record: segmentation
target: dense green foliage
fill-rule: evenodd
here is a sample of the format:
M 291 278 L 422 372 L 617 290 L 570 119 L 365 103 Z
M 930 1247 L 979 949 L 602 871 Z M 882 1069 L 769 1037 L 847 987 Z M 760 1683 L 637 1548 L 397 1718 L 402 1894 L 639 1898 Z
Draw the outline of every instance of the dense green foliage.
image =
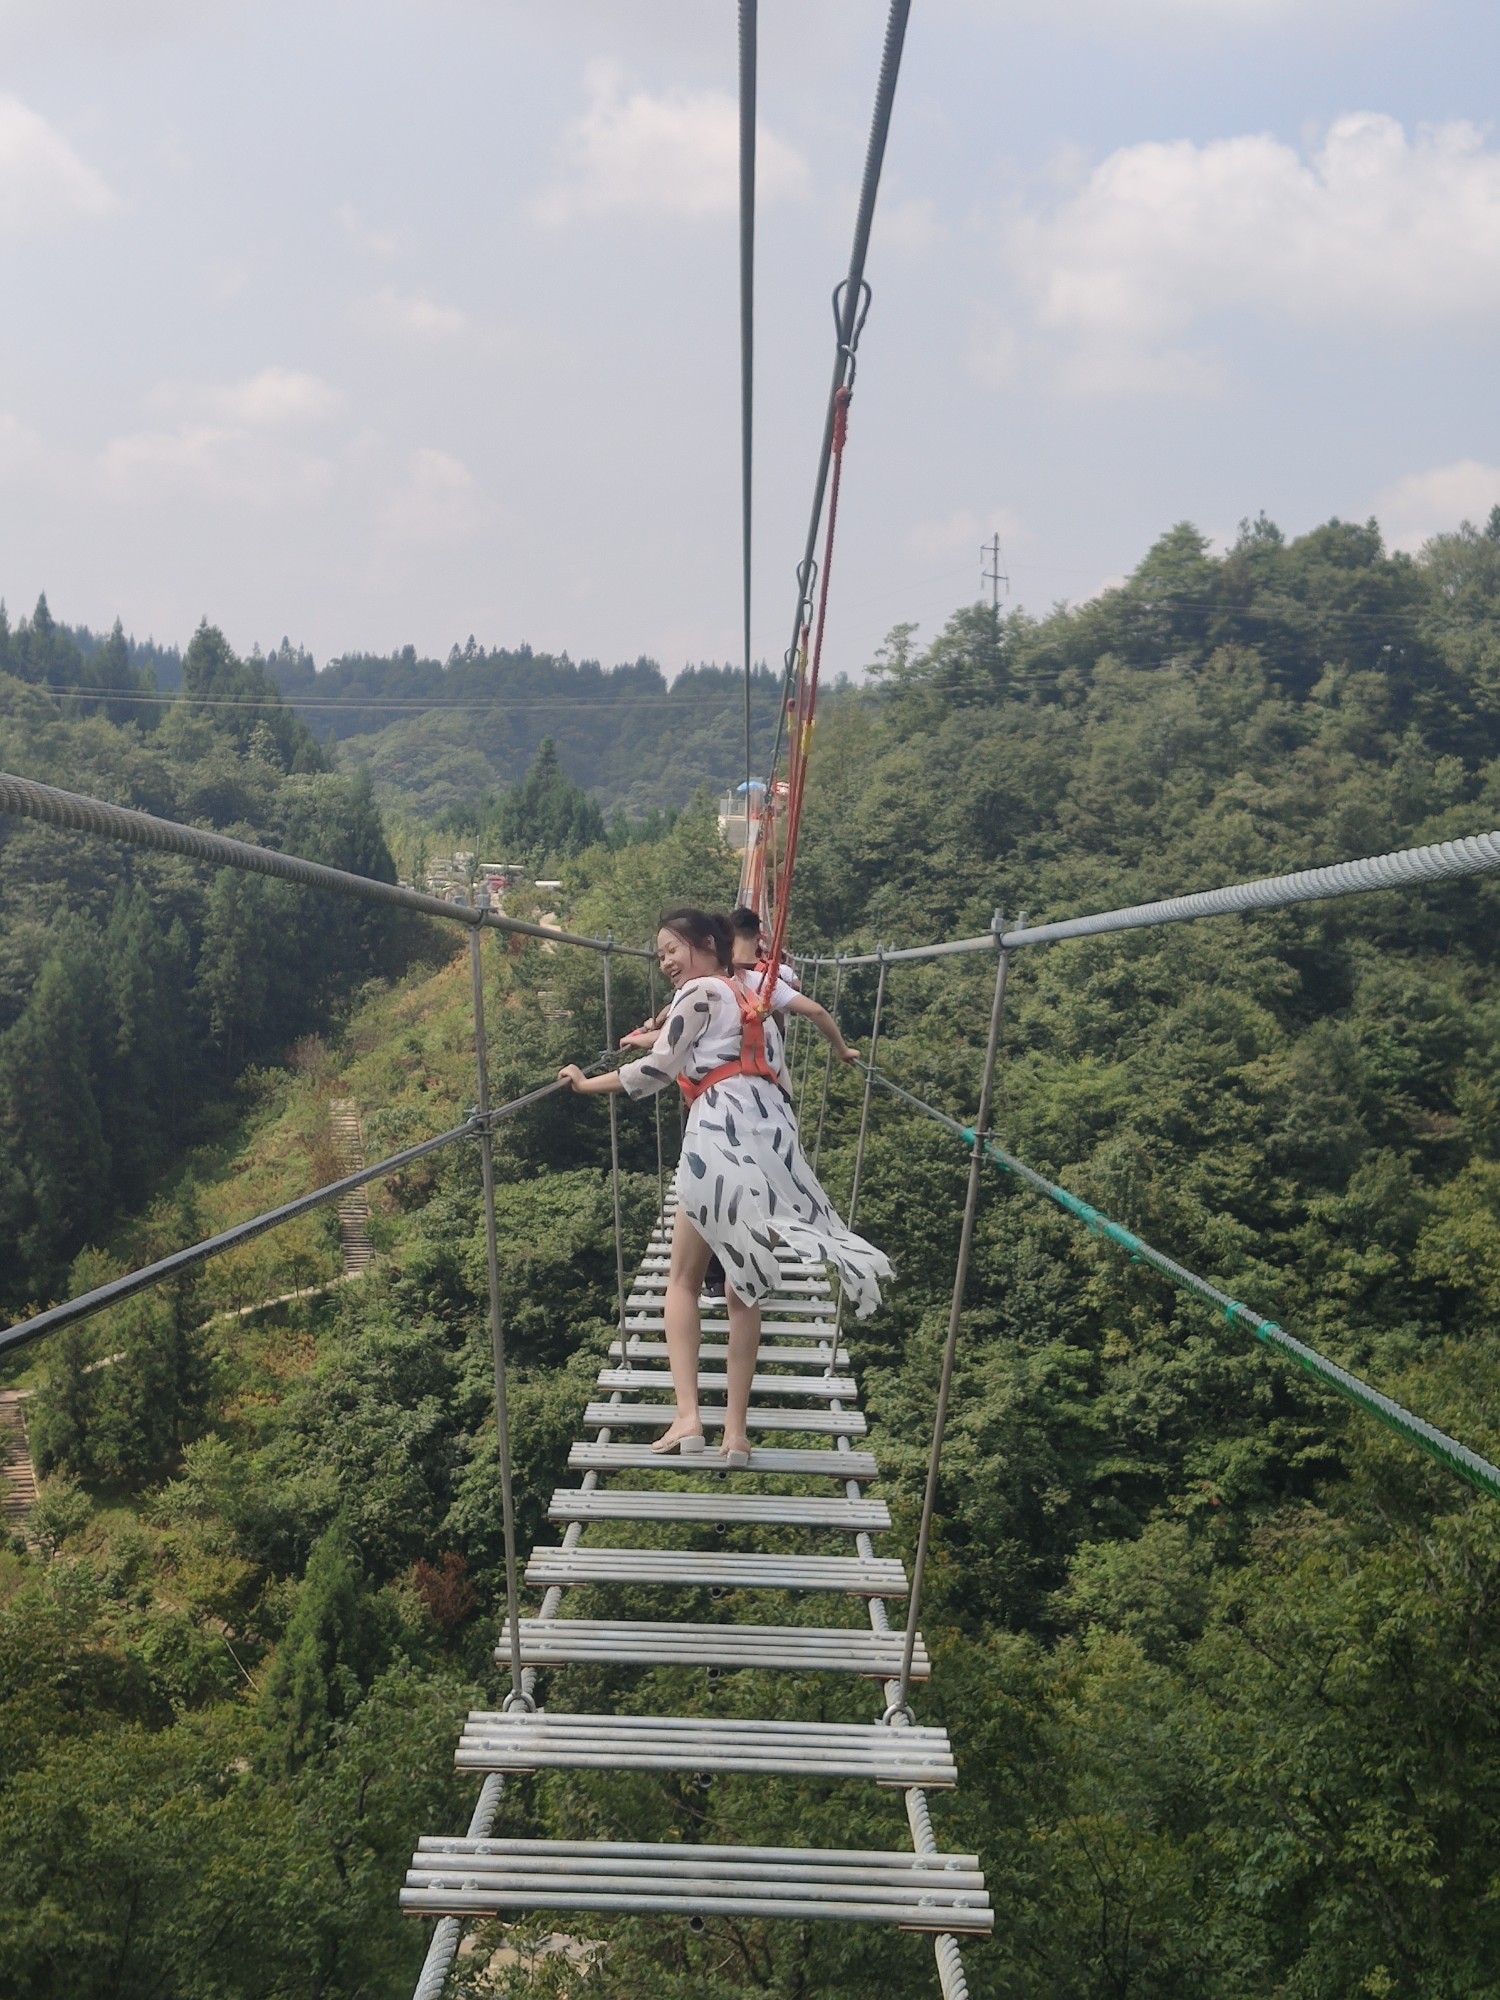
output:
M 699 788 L 721 791 L 744 779 L 743 671 L 713 666 L 688 666 L 669 683 L 659 666 L 646 658 L 605 671 L 598 663 L 533 653 L 530 648 L 485 650 L 471 638 L 444 662 L 419 658 L 412 647 L 388 658 L 347 654 L 315 674 L 310 659 L 284 648 L 267 660 L 286 697 L 323 741 L 345 743 L 347 756 L 368 764 L 380 802 L 430 818 L 455 807 L 465 812 L 495 786 L 518 786 L 545 738 L 553 739 L 563 767 L 609 813 L 622 808 L 631 819 L 686 804 Z M 753 678 L 753 727 L 757 761 L 769 758 L 781 678 L 760 667 Z
M 141 1206 L 245 1065 L 279 1055 L 296 1036 L 322 1029 L 363 980 L 398 969 L 418 941 L 400 915 L 226 870 L 216 874 L 177 860 L 7 818 L 0 830 L 0 1303 L 14 1308 L 55 1291 L 73 1254 L 124 1209 Z M 124 725 L 51 694 L 48 672 L 73 673 L 77 657 L 51 624 L 44 602 L 1 648 L 0 767 L 390 880 L 395 876 L 366 776 L 338 776 L 257 663 L 238 661 L 214 628 L 201 627 L 184 658 L 185 697 L 166 708 L 131 709 Z
M 972 1990 L 988 2000 L 1301 2000 L 1488 1995 L 1500 1946 L 1493 1857 L 1500 1826 L 1500 1514 L 1156 1277 L 995 1174 L 981 1210 L 923 1625 L 936 1665 L 916 1707 L 952 1731 L 962 1788 L 933 1806 L 944 1844 L 981 1853 L 1001 1919 L 992 1943 L 964 1951 Z M 55 1350 L 36 1421 L 60 1474 L 1 1575 L 0 1985 L 31 1998 L 77 1991 L 242 2000 L 408 1993 L 422 1935 L 395 1916 L 396 1883 L 416 1833 L 461 1827 L 472 1793 L 447 1772 L 459 1714 L 498 1692 L 489 1661 L 502 1569 L 475 1165 L 455 1153 L 402 1177 L 380 1218 L 381 1264 L 337 1301 L 203 1329 L 190 1297 Z M 1500 806 L 1500 521 L 1389 559 L 1373 530 L 1336 523 L 1288 545 L 1262 521 L 1220 560 L 1186 527 L 1165 536 L 1122 590 L 1039 621 L 966 608 L 926 649 L 898 630 L 872 691 L 834 700 L 818 733 L 795 942 L 907 942 L 984 929 L 995 905 L 1039 919 L 1493 826 Z M 1014 1151 L 1492 1457 L 1500 1454 L 1500 885 L 1482 880 L 1017 953 L 1009 993 L 998 1123 Z M 498 1162 L 522 1539 L 550 1538 L 544 1510 L 608 1337 L 614 1287 L 605 1119 L 598 1104 L 553 1100 L 504 1129 Z M 837 1928 L 576 1922 L 602 1948 L 584 1978 L 541 1920 L 487 1930 L 462 1992 L 860 1999 L 935 1991 L 928 1944 Z M 900 1280 L 878 1318 L 849 1330 L 903 1551 L 914 1533 L 966 1166 L 950 1135 L 877 1098 L 859 1226 L 891 1251 Z M 558 1775 L 507 1787 L 502 1831 L 888 1847 L 907 1837 L 898 1800 L 857 1786 Z M 346 1026 L 341 1075 L 284 1082 L 288 1094 L 359 1093 L 373 1144 L 394 1146 L 446 1123 L 469 1089 L 462 963 L 368 1001 Z M 497 1094 L 604 1044 L 597 962 L 490 939 L 487 966 Z M 890 972 L 881 1065 L 943 1109 L 971 1116 L 993 966 L 979 957 Z M 646 847 L 593 846 L 566 864 L 560 906 L 577 927 L 643 937 L 666 901 L 728 898 L 735 873 L 701 810 Z M 879 1695 L 864 1684 L 576 1668 L 548 1682 L 557 1708 L 870 1719 Z M 860 1622 L 855 1605 L 663 1593 L 660 1615 Z M 656 1196 L 656 1118 L 623 1114 L 628 1244 L 639 1246 Z M 842 1201 L 852 1165 L 858 1082 L 840 1071 L 830 1094 L 822 1178 Z M 185 1416 L 153 1432 L 127 1379 L 150 1365 Z M 875 980 L 852 973 L 839 1000 L 852 1039 L 868 1035 Z M 643 968 L 616 965 L 616 1028 L 651 1004 Z M 243 783 L 258 754 L 247 739 L 222 752 Z M 569 1609 L 625 1608 L 597 1591 Z

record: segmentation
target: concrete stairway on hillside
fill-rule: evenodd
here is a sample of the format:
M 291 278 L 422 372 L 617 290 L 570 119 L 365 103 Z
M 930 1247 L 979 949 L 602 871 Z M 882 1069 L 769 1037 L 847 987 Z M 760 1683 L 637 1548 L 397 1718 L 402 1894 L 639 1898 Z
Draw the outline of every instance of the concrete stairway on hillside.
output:
M 25 1405 L 29 1392 L 10 1389 L 0 1391 L 0 1516 L 6 1529 L 13 1533 L 24 1533 L 25 1523 L 37 1498 L 37 1481 L 25 1421 Z
M 337 1203 L 345 1278 L 361 1275 L 373 1260 L 373 1250 L 368 1234 L 370 1211 L 365 1189 L 361 1188 L 345 1194 Z M 333 1100 L 330 1109 L 330 1129 L 344 1175 L 361 1171 L 365 1165 L 362 1129 L 355 1101 L 351 1097 Z

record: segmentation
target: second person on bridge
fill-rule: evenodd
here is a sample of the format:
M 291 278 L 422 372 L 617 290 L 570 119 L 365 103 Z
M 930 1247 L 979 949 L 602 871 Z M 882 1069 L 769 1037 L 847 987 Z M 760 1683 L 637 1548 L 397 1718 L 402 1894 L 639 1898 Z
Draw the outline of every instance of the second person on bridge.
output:
M 798 1141 L 780 1031 L 773 1018 L 760 1019 L 731 977 L 732 939 L 725 918 L 686 907 L 662 916 L 657 941 L 658 962 L 676 995 L 654 1046 L 643 1058 L 609 1074 L 587 1078 L 577 1066 L 564 1067 L 559 1077 L 582 1095 L 621 1092 L 642 1100 L 678 1082 L 690 1104 L 675 1185 L 678 1199 L 665 1308 L 665 1328 L 677 1416 L 654 1449 L 701 1452 L 704 1440 L 698 1393 L 700 1286 L 711 1255 L 717 1254 L 727 1273 L 728 1351 L 724 1454 L 729 1466 L 749 1464 L 748 1407 L 760 1336 L 761 1302 L 779 1283 L 778 1247 L 813 1268 L 832 1263 L 859 1318 L 880 1304 L 879 1282 L 894 1275 L 885 1253 L 846 1229 L 812 1172 Z

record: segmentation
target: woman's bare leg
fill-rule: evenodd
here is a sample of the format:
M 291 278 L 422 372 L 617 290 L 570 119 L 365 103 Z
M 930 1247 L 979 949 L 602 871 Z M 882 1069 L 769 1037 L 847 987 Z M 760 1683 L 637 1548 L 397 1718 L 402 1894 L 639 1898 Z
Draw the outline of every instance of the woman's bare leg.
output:
M 722 1450 L 749 1452 L 748 1410 L 761 1333 L 761 1306 L 742 1302 L 731 1286 L 726 1288 L 726 1301 L 729 1321 L 726 1414 Z
M 665 1448 L 685 1436 L 702 1435 L 698 1390 L 699 1352 L 701 1340 L 700 1289 L 711 1253 L 710 1246 L 679 1206 L 674 1223 L 664 1312 L 665 1334 L 677 1412 L 674 1422 L 656 1443 Z

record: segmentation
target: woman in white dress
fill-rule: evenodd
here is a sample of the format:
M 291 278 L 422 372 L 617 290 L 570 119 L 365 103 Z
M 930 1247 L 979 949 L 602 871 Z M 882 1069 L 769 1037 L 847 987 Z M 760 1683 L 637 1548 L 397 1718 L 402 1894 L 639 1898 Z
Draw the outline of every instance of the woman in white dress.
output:
M 589 1078 L 576 1066 L 564 1067 L 559 1078 L 581 1094 L 623 1093 L 642 1100 L 678 1081 L 691 1100 L 675 1184 L 678 1198 L 665 1309 L 666 1338 L 676 1403 L 676 1418 L 653 1449 L 698 1452 L 704 1447 L 697 1383 L 701 1327 L 698 1293 L 710 1256 L 716 1253 L 726 1269 L 729 1328 L 724 1456 L 731 1467 L 749 1464 L 747 1412 L 760 1335 L 761 1301 L 778 1284 L 777 1246 L 783 1246 L 811 1268 L 833 1263 L 859 1318 L 880 1304 L 879 1281 L 894 1276 L 883 1252 L 846 1229 L 811 1171 L 798 1141 L 780 1031 L 771 1017 L 762 1023 L 763 1051 L 757 1052 L 744 1015 L 741 992 L 731 982 L 731 936 L 726 918 L 682 908 L 662 917 L 657 940 L 658 961 L 676 996 L 650 1053 L 612 1073 Z

